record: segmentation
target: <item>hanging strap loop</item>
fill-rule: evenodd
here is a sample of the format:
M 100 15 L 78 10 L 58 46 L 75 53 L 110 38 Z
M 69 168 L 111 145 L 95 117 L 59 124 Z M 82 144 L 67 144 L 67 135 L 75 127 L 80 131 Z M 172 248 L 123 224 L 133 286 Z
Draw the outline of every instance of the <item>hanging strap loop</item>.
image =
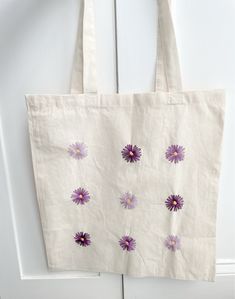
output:
M 182 91 L 182 84 L 180 68 L 178 53 L 175 34 L 173 22 L 170 8 L 171 0 L 158 0 L 158 30 L 157 53 L 156 80 L 155 90 L 172 91 Z
M 97 91 L 96 63 L 96 34 L 95 25 L 94 4 L 94 0 L 82 0 L 80 11 L 80 19 L 75 53 L 72 73 L 71 88 L 71 93 L 96 93 Z
M 97 93 L 97 79 L 96 75 L 97 71 L 96 62 L 96 40 L 95 27 L 94 4 L 94 0 L 82 0 L 81 15 L 80 22 L 78 30 L 77 44 L 76 48 L 72 74 L 71 89 L 71 93 Z M 156 75 L 155 89 L 165 91 L 181 91 L 182 87 L 179 61 L 174 28 L 172 19 L 169 0 L 158 0 L 158 31 L 157 52 Z

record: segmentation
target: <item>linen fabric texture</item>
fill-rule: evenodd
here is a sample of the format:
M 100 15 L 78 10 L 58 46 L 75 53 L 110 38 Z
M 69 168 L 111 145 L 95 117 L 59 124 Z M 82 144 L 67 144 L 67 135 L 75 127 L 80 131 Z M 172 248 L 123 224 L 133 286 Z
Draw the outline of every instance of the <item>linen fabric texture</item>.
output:
M 128 94 L 101 94 L 97 91 L 96 72 L 95 29 L 93 0 L 86 0 L 83 4 L 83 22 L 79 27 L 72 79 L 71 94 L 61 95 L 26 95 L 32 156 L 37 195 L 49 269 L 55 270 L 73 270 L 120 273 L 138 277 L 165 277 L 188 280 L 215 280 L 215 271 L 216 214 L 224 117 L 224 91 L 182 91 L 179 62 L 169 2 L 165 0 L 158 0 L 158 51 L 156 73 L 156 91 L 150 93 Z

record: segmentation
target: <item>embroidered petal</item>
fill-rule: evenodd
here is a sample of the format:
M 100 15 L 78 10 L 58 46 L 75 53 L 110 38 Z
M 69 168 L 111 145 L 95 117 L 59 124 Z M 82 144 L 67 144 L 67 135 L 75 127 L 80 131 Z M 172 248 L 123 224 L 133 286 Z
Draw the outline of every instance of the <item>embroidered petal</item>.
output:
M 182 146 L 176 145 L 173 145 L 169 146 L 165 154 L 166 159 L 170 161 L 172 164 L 172 162 L 176 164 L 177 163 L 184 160 L 185 154 L 185 150 Z
M 126 192 L 128 193 L 123 194 L 120 199 L 120 202 L 122 206 L 126 209 L 134 209 L 137 205 L 137 199 L 135 195 L 130 193 L 131 192 Z
M 130 144 L 129 144 L 125 146 L 121 152 L 122 154 L 123 159 L 124 159 L 128 162 L 133 163 L 139 161 L 141 157 L 142 153 L 141 154 L 141 149 L 135 145 L 134 146 Z
M 90 196 L 88 191 L 86 191 L 83 187 L 82 189 L 81 187 L 73 191 L 72 196 L 71 194 L 72 201 L 78 205 L 79 204 L 83 205 L 89 201 L 90 200 Z
M 166 238 L 165 242 L 165 246 L 170 250 L 174 252 L 177 250 L 179 250 L 181 246 L 180 242 L 180 238 L 178 236 L 170 235 Z
M 179 195 L 171 195 L 166 199 L 165 203 L 167 208 L 171 211 L 173 210 L 174 211 L 178 211 L 176 210 L 182 209 L 183 205 L 184 205 L 184 201 L 182 197 Z
M 79 245 L 83 247 L 89 246 L 91 244 L 90 235 L 87 233 L 81 232 L 77 232 L 75 236 L 74 237 L 75 242 Z
M 87 150 L 87 146 L 83 143 L 77 142 L 73 144 L 72 144 L 68 147 L 68 151 L 69 155 L 75 159 L 80 160 L 80 159 L 84 159 L 87 155 L 88 154 Z
M 129 252 L 130 251 L 131 251 L 135 250 L 136 246 L 136 242 L 132 237 L 128 236 L 123 236 L 119 241 L 119 245 L 121 246 L 124 251 L 125 251 L 125 250 Z

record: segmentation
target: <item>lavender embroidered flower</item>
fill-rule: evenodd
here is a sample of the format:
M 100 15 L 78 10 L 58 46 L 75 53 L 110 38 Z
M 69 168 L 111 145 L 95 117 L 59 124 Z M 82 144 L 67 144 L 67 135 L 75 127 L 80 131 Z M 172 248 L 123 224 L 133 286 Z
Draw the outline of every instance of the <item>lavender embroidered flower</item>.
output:
M 179 250 L 181 245 L 180 242 L 180 238 L 177 236 L 170 235 L 166 238 L 165 242 L 165 246 L 170 250 L 174 252 L 177 250 Z
M 120 201 L 121 205 L 126 209 L 134 209 L 137 205 L 137 200 L 136 196 L 128 192 L 126 193 L 125 194 L 121 196 Z
M 87 150 L 87 146 L 83 143 L 77 142 L 75 143 L 70 145 L 68 149 L 68 151 L 69 155 L 75 159 L 80 160 L 80 159 L 84 159 L 87 155 L 88 154 Z
M 174 211 L 178 211 L 176 210 L 182 209 L 183 205 L 184 205 L 184 201 L 182 197 L 179 195 L 171 195 L 166 199 L 165 203 L 167 208 L 171 211 L 173 210 Z
M 74 237 L 75 242 L 81 246 L 85 247 L 90 245 L 91 244 L 90 235 L 87 233 L 82 232 L 78 232 Z
M 86 191 L 83 187 L 82 189 L 81 187 L 73 191 L 72 196 L 71 194 L 72 201 L 78 205 L 79 204 L 83 205 L 90 200 L 90 196 L 88 191 Z
M 139 148 L 135 145 L 134 146 L 130 144 L 128 145 L 126 145 L 121 152 L 122 153 L 122 157 L 128 162 L 133 163 L 139 161 L 142 154 L 141 153 L 141 149 Z
M 167 158 L 170 162 L 174 162 L 175 164 L 183 160 L 184 160 L 185 153 L 185 149 L 181 146 L 177 145 L 173 145 L 169 146 L 165 154 L 166 160 Z
M 123 250 L 131 251 L 135 249 L 136 246 L 136 242 L 132 237 L 128 236 L 123 236 L 119 241 L 119 243 Z

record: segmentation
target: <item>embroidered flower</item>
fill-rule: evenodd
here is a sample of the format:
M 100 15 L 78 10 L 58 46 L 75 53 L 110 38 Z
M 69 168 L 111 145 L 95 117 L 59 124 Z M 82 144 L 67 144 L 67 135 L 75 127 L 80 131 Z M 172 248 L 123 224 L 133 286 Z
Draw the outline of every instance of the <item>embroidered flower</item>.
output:
M 136 242 L 132 237 L 128 236 L 123 236 L 119 241 L 119 243 L 123 250 L 131 251 L 135 249 L 136 246 Z
M 128 192 L 126 193 L 125 194 L 121 196 L 120 201 L 121 205 L 126 209 L 134 209 L 137 205 L 137 200 L 136 196 Z
M 72 144 L 68 147 L 68 151 L 69 155 L 75 159 L 80 160 L 80 159 L 84 159 L 87 155 L 88 154 L 87 150 L 87 146 L 83 143 L 77 142 L 73 144 Z
M 184 202 L 183 198 L 179 195 L 171 195 L 166 199 L 165 203 L 167 208 L 171 211 L 173 210 L 174 211 L 178 211 L 176 210 L 182 209 Z
M 90 197 L 89 192 L 85 190 L 86 189 L 80 187 L 80 188 L 77 189 L 73 191 L 72 196 L 71 194 L 72 201 L 78 205 L 79 204 L 83 205 L 87 202 L 89 201 Z
M 141 149 L 139 148 L 135 145 L 134 146 L 130 144 L 124 147 L 121 153 L 122 153 L 122 157 L 128 162 L 133 163 L 139 161 L 142 154 L 141 153 Z
M 169 146 L 165 154 L 166 159 L 167 159 L 171 162 L 178 163 L 180 161 L 184 160 L 185 153 L 185 149 L 181 146 L 177 145 L 172 145 L 170 146 Z
M 85 247 L 90 245 L 91 244 L 90 235 L 87 233 L 82 232 L 78 232 L 74 237 L 75 242 L 81 246 Z
M 170 235 L 166 238 L 165 242 L 165 246 L 170 250 L 174 252 L 177 250 L 179 250 L 181 245 L 180 242 L 180 238 L 177 236 Z

